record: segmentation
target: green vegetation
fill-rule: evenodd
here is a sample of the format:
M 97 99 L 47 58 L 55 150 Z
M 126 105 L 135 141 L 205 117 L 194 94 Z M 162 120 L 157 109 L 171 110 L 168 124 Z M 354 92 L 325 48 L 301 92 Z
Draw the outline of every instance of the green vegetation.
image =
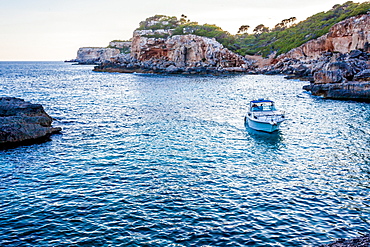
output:
M 208 24 L 200 25 L 196 22 L 189 22 L 180 25 L 173 31 L 173 35 L 177 35 L 192 34 L 200 36 L 208 37 L 209 38 L 214 38 L 219 42 L 222 44 L 227 47 L 233 45 L 234 41 L 235 43 L 235 38 L 229 33 L 225 31 L 224 31 L 219 27 L 215 25 Z
M 130 40 L 113 40 L 110 42 L 130 42 Z
M 122 48 L 118 48 L 120 51 L 120 53 L 129 54 L 131 51 L 129 47 L 124 47 Z
M 179 24 L 179 19 L 178 21 L 177 17 L 173 16 L 172 17 L 163 15 L 155 15 L 155 16 L 147 18 L 145 21 L 140 22 L 140 27 L 136 30 L 145 30 L 152 29 L 150 30 L 167 29 L 172 29 L 176 28 Z
M 107 48 L 112 48 L 121 50 L 120 51 L 120 53 L 128 54 L 131 51 L 129 46 L 124 46 L 121 48 L 119 48 L 115 46 L 108 45 Z M 120 42 L 132 42 L 129 40 L 113 40 L 109 43 L 115 42 L 119 43 Z
M 275 52 L 279 55 L 299 46 L 308 41 L 326 34 L 333 25 L 347 18 L 361 14 L 367 13 L 370 9 L 370 2 L 356 3 L 349 1 L 341 5 L 337 4 L 329 11 L 316 14 L 295 25 L 296 18 L 292 17 L 284 20 L 277 24 L 271 29 L 261 24 L 253 29 L 253 34 L 248 34 L 249 25 L 242 25 L 239 29 L 238 34 L 232 35 L 215 25 L 206 24 L 200 25 L 196 22 L 191 22 L 184 14 L 180 18 L 158 15 L 148 18 L 144 21 L 140 23 L 140 27 L 136 30 L 142 30 L 173 29 L 173 35 L 178 35 L 191 34 L 213 38 L 231 50 L 241 55 L 253 55 L 258 54 L 263 56 L 267 56 Z M 152 35 L 149 37 L 167 38 L 162 35 Z
M 166 33 L 160 33 L 156 34 L 152 34 L 142 35 L 142 37 L 153 38 L 162 38 L 164 39 L 169 37 L 170 35 Z
M 327 33 L 333 25 L 347 18 L 368 12 L 370 9 L 370 2 L 365 2 L 360 4 L 349 1 L 341 5 L 337 4 L 329 11 L 316 14 L 297 24 L 292 24 L 295 19 L 294 17 L 284 20 L 276 25 L 274 29 L 271 30 L 259 25 L 254 30 L 254 34 L 239 34 L 235 39 L 235 45 L 230 49 L 242 55 L 251 54 L 258 54 L 266 56 L 276 51 L 278 55 L 286 52 L 301 45 L 309 40 L 317 38 Z

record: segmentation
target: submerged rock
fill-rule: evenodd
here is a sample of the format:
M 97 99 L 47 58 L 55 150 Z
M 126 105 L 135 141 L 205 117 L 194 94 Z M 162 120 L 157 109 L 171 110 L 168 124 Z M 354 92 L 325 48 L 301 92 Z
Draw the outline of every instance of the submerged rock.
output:
M 7 148 L 23 144 L 37 142 L 44 138 L 48 138 L 51 134 L 58 133 L 62 130 L 59 127 L 55 128 L 51 126 L 52 122 L 52 118 L 45 112 L 42 105 L 26 102 L 22 99 L 10 97 L 2 97 L 0 100 L 0 148 Z

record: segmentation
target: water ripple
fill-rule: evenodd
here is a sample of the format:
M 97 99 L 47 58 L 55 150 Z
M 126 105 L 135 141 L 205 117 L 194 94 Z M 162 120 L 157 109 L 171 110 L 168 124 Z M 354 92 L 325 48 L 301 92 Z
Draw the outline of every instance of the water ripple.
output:
M 0 95 L 15 96 L 43 105 L 48 113 L 55 118 L 54 124 L 63 128 L 62 135 L 53 136 L 50 142 L 0 151 L 0 246 L 9 246 L 228 246 L 311 246 L 327 243 L 336 238 L 349 238 L 368 231 L 370 220 L 370 144 L 369 132 L 370 106 L 364 103 L 326 100 L 314 97 L 302 92 L 302 82 L 285 80 L 279 76 L 240 76 L 218 77 L 93 73 L 90 66 L 72 66 L 62 63 L 0 62 Z M 250 130 L 243 125 L 243 118 L 248 100 L 263 97 L 272 99 L 289 115 L 278 133 L 269 134 Z

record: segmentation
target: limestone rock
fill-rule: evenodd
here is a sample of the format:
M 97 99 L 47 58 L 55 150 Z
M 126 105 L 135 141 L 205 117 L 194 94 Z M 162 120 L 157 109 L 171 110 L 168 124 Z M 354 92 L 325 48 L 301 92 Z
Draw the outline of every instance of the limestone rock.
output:
M 121 53 L 119 49 L 111 48 L 94 48 L 84 47 L 79 49 L 77 53 L 77 57 L 75 61 L 79 63 L 80 64 L 98 64 L 104 62 L 109 61 L 111 57 L 115 56 Z
M 311 91 L 313 95 L 320 96 L 331 99 L 352 100 L 365 101 L 370 102 L 370 82 L 363 83 L 365 82 L 358 82 L 350 81 L 352 82 L 340 83 L 326 83 L 322 84 L 316 83 L 312 83 L 303 87 L 306 91 Z
M 42 105 L 26 102 L 22 99 L 9 97 L 2 97 L 0 100 L 0 148 L 4 148 L 11 147 L 18 144 L 26 142 L 32 142 L 42 138 L 48 137 L 51 134 L 60 132 L 62 128 L 54 128 L 51 126 L 52 122 L 52 118 L 44 111 Z
M 341 70 L 338 69 L 333 71 L 323 70 L 316 72 L 314 75 L 315 84 L 320 84 L 335 83 L 339 83 L 346 82 L 346 80 L 343 76 L 343 74 Z
M 354 76 L 354 80 L 357 81 L 370 81 L 370 69 L 366 69 L 358 73 Z
M 131 43 L 133 42 L 129 41 L 112 41 L 109 43 L 109 47 L 119 49 L 121 49 L 125 48 L 130 49 L 131 47 Z
M 323 52 L 331 51 L 329 52 L 349 53 L 353 50 L 358 50 L 360 49 L 366 52 L 370 52 L 369 42 L 370 44 L 370 14 L 365 14 L 363 15 L 357 16 L 349 18 L 338 23 L 331 27 L 328 33 L 316 39 L 310 41 L 278 57 L 279 60 L 286 57 L 304 60 L 310 60 L 319 58 Z
M 196 67 L 198 62 L 214 66 L 215 67 L 240 67 L 246 63 L 242 57 L 230 51 L 214 39 L 211 39 L 206 37 L 202 37 L 190 34 L 186 35 L 177 35 L 167 38 L 148 38 L 142 35 L 142 33 L 135 31 L 132 41 L 132 45 L 131 56 L 136 59 L 141 61 L 145 61 L 153 59 L 160 59 L 175 62 L 176 67 Z
M 314 95 L 322 96 L 327 98 L 338 99 L 348 99 L 366 101 L 370 101 L 370 83 L 366 81 L 370 79 L 370 71 L 367 64 L 368 54 L 358 50 L 354 50 L 346 54 L 337 54 L 330 59 L 323 65 L 319 71 L 313 72 L 314 78 L 310 85 L 305 86 L 304 89 L 310 91 Z
M 332 243 L 324 245 L 318 246 L 321 247 L 369 247 L 370 245 L 370 234 L 368 234 L 366 235 L 350 239 L 339 239 L 336 241 Z
M 135 72 L 144 73 L 171 73 L 194 74 L 204 74 L 237 73 L 244 72 L 253 64 L 249 60 L 230 51 L 214 39 L 192 35 L 193 34 L 171 36 L 171 30 L 135 30 L 132 40 L 131 55 L 121 54 L 111 58 L 109 62 L 102 63 L 101 65 L 94 68 L 94 71 L 131 73 Z

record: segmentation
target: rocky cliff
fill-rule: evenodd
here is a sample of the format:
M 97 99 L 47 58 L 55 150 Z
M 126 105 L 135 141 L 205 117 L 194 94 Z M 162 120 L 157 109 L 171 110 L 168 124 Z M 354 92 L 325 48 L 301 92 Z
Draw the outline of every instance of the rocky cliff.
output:
M 268 66 L 260 67 L 256 69 L 256 73 L 273 74 L 286 74 L 290 78 L 297 78 L 311 81 L 309 85 L 305 86 L 304 89 L 311 91 L 313 95 L 320 95 L 328 98 L 341 99 L 350 99 L 370 101 L 369 80 L 369 73 L 365 72 L 370 68 L 369 58 L 370 58 L 369 50 L 370 34 L 370 14 L 366 14 L 350 18 L 336 24 L 330 29 L 328 34 L 306 43 L 299 47 L 279 56 L 275 59 L 265 60 L 271 62 Z M 260 62 L 258 64 L 264 64 Z
M 104 62 L 109 61 L 111 57 L 115 56 L 119 54 L 120 54 L 120 50 L 115 48 L 96 48 L 84 47 L 79 49 L 77 53 L 77 57 L 74 61 L 78 62 L 80 64 L 98 64 Z
M 323 52 L 349 53 L 353 50 L 358 50 L 360 49 L 366 52 L 370 52 L 370 14 L 366 14 L 349 18 L 334 25 L 327 34 L 316 39 L 309 41 L 301 46 L 290 51 L 278 57 L 278 61 L 286 58 L 304 60 L 310 60 L 317 59 L 321 56 Z
M 276 58 L 274 53 L 267 59 L 256 56 L 250 56 L 242 57 L 230 51 L 214 39 L 197 36 L 192 34 L 174 35 L 174 29 L 141 29 L 135 31 L 132 40 L 130 54 L 119 53 L 101 55 L 103 54 L 86 55 L 91 51 L 82 52 L 85 61 L 97 56 L 103 58 L 99 59 L 100 65 L 95 67 L 95 71 L 119 72 L 166 73 L 200 74 L 238 72 L 258 74 L 286 74 L 290 78 L 298 78 L 308 80 L 312 83 L 304 88 L 315 94 L 335 98 L 337 94 L 339 98 L 351 98 L 351 94 L 358 99 L 368 100 L 368 94 L 364 86 L 368 81 L 368 73 L 362 73 L 369 68 L 370 49 L 370 13 L 346 19 L 333 26 L 326 35 L 310 41 Z M 169 23 L 157 21 L 153 23 L 151 17 L 145 27 L 159 26 L 164 27 Z M 338 94 L 339 83 L 352 83 L 351 90 L 346 86 L 342 84 L 343 91 Z M 335 93 L 329 92 L 332 88 L 336 88 Z M 337 84 L 329 86 L 323 84 L 333 84 Z M 117 47 L 117 43 L 111 45 Z
M 52 122 L 52 118 L 46 113 L 41 105 L 37 104 L 32 104 L 21 99 L 9 97 L 2 97 L 0 100 L 0 148 L 9 148 L 20 144 L 36 142 L 42 138 L 45 138 L 54 133 L 60 132 L 61 128 L 54 128 L 51 126 Z
M 189 34 L 187 35 L 180 35 L 170 36 L 170 34 L 165 32 L 153 34 L 150 30 L 142 30 L 140 31 L 135 31 L 132 40 L 131 52 L 130 56 L 122 54 L 112 58 L 110 62 L 103 63 L 102 65 L 95 68 L 96 71 L 134 72 L 153 73 L 212 73 L 235 72 L 242 72 L 247 68 L 250 61 L 230 51 L 214 39 Z M 161 38 L 151 37 L 158 34 L 161 36 L 168 36 Z
M 141 35 L 135 32 L 132 41 L 132 47 L 131 56 L 141 61 L 147 61 L 154 58 L 157 59 L 161 58 L 165 60 L 174 62 L 176 67 L 195 67 L 199 63 L 209 64 L 215 67 L 240 67 L 246 63 L 242 57 L 232 52 L 225 48 L 218 42 L 214 39 L 189 34 L 187 35 L 177 35 L 164 39 L 148 38 Z
M 109 43 L 109 47 L 111 48 L 124 49 L 122 48 L 131 49 L 131 41 L 112 41 L 110 42 Z

